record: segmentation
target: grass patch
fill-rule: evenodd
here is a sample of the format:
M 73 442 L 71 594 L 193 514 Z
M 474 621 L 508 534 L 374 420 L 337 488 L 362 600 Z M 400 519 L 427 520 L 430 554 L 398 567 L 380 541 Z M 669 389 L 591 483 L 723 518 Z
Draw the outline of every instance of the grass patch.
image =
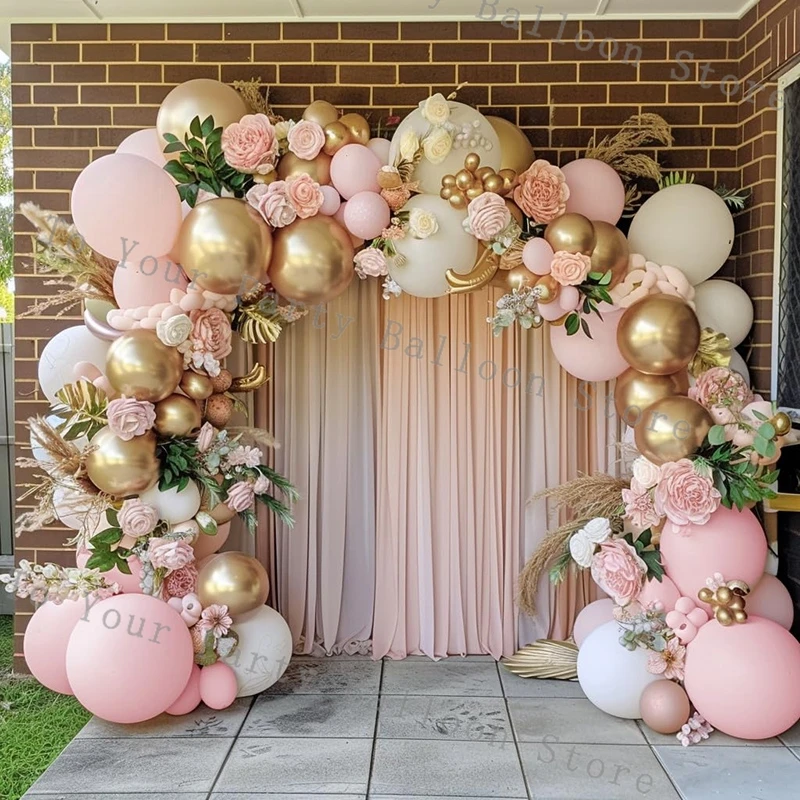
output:
M 51 692 L 31 677 L 11 674 L 13 662 L 13 617 L 3 615 L 0 619 L 0 766 L 0 800 L 18 800 L 74 737 L 91 716 L 74 698 Z

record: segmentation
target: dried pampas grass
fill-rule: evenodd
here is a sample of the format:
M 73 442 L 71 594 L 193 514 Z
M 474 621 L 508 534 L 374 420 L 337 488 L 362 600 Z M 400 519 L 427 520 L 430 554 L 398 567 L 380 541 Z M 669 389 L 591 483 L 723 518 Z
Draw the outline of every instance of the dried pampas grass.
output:
M 263 114 L 267 116 L 273 124 L 277 122 L 283 121 L 283 117 L 274 114 L 269 103 L 269 87 L 265 87 L 265 94 L 262 95 L 261 90 L 262 84 L 260 78 L 255 78 L 245 81 L 240 80 L 233 82 L 233 87 L 240 95 L 250 110 L 254 114 Z

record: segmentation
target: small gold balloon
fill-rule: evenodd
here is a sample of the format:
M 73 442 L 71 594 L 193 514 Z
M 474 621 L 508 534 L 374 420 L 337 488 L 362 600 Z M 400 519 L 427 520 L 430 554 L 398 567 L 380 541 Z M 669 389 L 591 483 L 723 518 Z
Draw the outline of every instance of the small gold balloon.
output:
M 504 181 L 515 182 L 517 178 L 517 174 L 515 170 L 511 169 L 502 169 L 497 172 L 504 180 Z
M 355 113 L 346 113 L 338 120 L 349 132 L 354 142 L 364 145 L 368 143 L 371 137 L 370 127 L 368 122 L 361 114 Z
M 684 370 L 673 375 L 649 375 L 630 368 L 617 377 L 614 392 L 614 401 L 618 416 L 627 426 L 636 427 L 641 421 L 646 409 L 658 400 L 668 397 L 688 394 L 688 373 Z
M 181 263 L 185 272 L 200 288 L 220 294 L 244 294 L 263 280 L 272 253 L 272 235 L 269 227 L 257 211 L 248 204 L 233 198 L 217 198 L 199 204 L 191 211 L 182 224 L 178 242 Z
M 545 304 L 553 301 L 558 297 L 561 286 L 551 275 L 541 276 L 535 283 L 535 287 L 540 291 L 539 299 Z
M 190 371 L 185 371 L 179 385 L 184 393 L 194 400 L 204 400 L 211 396 L 214 392 L 213 385 L 210 379 L 206 376 Z
M 470 153 L 465 157 L 464 162 L 464 167 L 469 171 L 474 173 L 480 166 L 481 159 L 479 155 L 475 153 Z
M 483 181 L 491 175 L 496 175 L 495 171 L 492 167 L 484 166 L 486 167 L 481 167 L 475 171 L 475 175 L 479 180 Z
M 771 422 L 778 436 L 784 436 L 788 434 L 792 427 L 792 422 L 790 417 L 784 412 L 779 412 L 772 418 Z
M 634 429 L 635 442 L 639 453 L 657 465 L 687 457 L 699 449 L 713 424 L 713 420 L 707 410 L 699 403 L 687 397 L 675 396 L 661 399 L 649 406 L 642 416 L 641 421 Z
M 498 174 L 493 174 L 483 179 L 483 187 L 486 192 L 490 192 L 498 194 L 502 192 L 504 187 L 502 178 Z
M 154 427 L 159 434 L 164 437 L 180 437 L 187 436 L 199 429 L 202 421 L 202 416 L 198 403 L 189 397 L 178 394 L 174 394 L 155 404 L 156 419 Z
M 126 441 L 115 435 L 108 427 L 102 429 L 92 438 L 90 449 L 86 458 L 86 468 L 88 477 L 97 488 L 115 497 L 124 497 L 140 494 L 153 486 L 159 478 L 159 461 L 156 454 L 157 437 L 151 432 L 138 436 Z
M 321 151 L 314 160 L 306 160 L 298 158 L 295 154 L 289 152 L 282 156 L 278 164 L 277 173 L 279 179 L 283 180 L 294 175 L 307 174 L 315 181 L 322 186 L 330 183 L 330 170 L 331 156 Z
M 325 154 L 332 156 L 340 149 L 353 140 L 349 131 L 340 121 L 335 121 L 328 124 L 324 127 L 325 138 L 326 140 L 323 150 Z
M 447 200 L 454 194 L 454 187 L 446 186 L 441 189 L 440 194 L 440 198 Z
M 585 216 L 575 213 L 567 213 L 550 223 L 545 230 L 544 238 L 556 252 L 561 251 L 591 255 L 596 245 L 596 236 L 593 223 Z
M 339 112 L 332 104 L 327 101 L 321 100 L 315 100 L 306 108 L 302 115 L 303 119 L 316 122 L 323 128 L 330 123 L 337 121 L 339 118 Z
M 459 210 L 464 210 L 467 206 L 467 201 L 464 196 L 460 193 L 451 195 L 448 201 L 452 207 Z
M 623 233 L 615 226 L 603 221 L 596 221 L 592 223 L 595 231 L 596 241 L 595 247 L 591 254 L 591 271 L 604 274 L 609 271 L 611 272 L 611 281 L 607 288 L 613 288 L 624 278 L 628 270 L 629 258 L 630 253 L 627 239 Z
M 266 602 L 269 592 L 269 580 L 266 570 L 258 560 L 240 552 L 226 552 L 217 555 L 203 566 L 198 573 L 196 590 L 202 606 L 207 607 L 214 604 L 227 606 L 231 616 L 239 615 L 263 606 Z
M 457 185 L 456 176 L 447 174 L 442 179 L 442 187 L 454 187 Z
M 477 186 L 473 186 L 467 189 L 466 192 L 467 198 L 470 200 L 474 199 L 478 197 L 484 193 L 484 188 L 478 185 Z
M 470 171 L 463 169 L 456 174 L 456 184 L 461 190 L 466 190 L 472 187 L 475 181 L 475 177 Z
M 537 280 L 537 276 L 535 275 L 522 264 L 505 272 L 505 281 L 509 291 L 519 290 L 527 286 L 533 286 Z
M 113 388 L 122 395 L 144 401 L 157 402 L 164 399 L 174 392 L 183 375 L 183 355 L 174 347 L 170 347 L 162 343 L 154 331 L 143 329 L 135 329 L 124 334 L 113 342 L 107 354 L 105 374 Z
M 628 363 L 638 371 L 653 375 L 669 375 L 684 369 L 697 351 L 700 341 L 700 326 L 696 314 L 681 298 L 663 294 L 648 296 L 630 306 L 621 317 L 617 332 L 617 342 L 621 353 Z
M 519 173 L 525 171 L 534 162 L 534 149 L 524 132 L 516 125 L 502 118 L 494 116 L 487 116 L 486 118 L 494 129 L 500 141 L 501 163 L 501 169 L 512 169 Z

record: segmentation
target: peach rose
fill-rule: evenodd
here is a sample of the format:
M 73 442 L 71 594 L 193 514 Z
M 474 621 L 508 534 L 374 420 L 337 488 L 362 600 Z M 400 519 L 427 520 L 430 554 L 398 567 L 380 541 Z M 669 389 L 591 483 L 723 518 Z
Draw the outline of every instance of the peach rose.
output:
M 274 128 L 266 115 L 262 114 L 246 115 L 237 123 L 232 123 L 225 128 L 221 137 L 221 147 L 227 163 L 235 169 L 243 173 L 264 175 L 273 171 L 278 152 L 278 143 Z
M 622 539 L 616 539 L 602 543 L 599 550 L 592 559 L 591 574 L 596 583 L 620 606 L 625 606 L 637 598 L 641 590 L 647 571 L 647 567 L 634 548 Z
M 485 192 L 471 201 L 468 207 L 468 216 L 470 229 L 475 237 L 484 241 L 489 241 L 507 227 L 511 219 L 511 214 L 502 197 L 496 193 Z
M 153 427 L 156 417 L 154 405 L 147 401 L 141 401 L 134 398 L 122 397 L 109 401 L 106 412 L 109 429 L 122 441 L 129 441 L 135 437 L 143 435 Z
M 556 251 L 551 264 L 551 275 L 561 286 L 574 286 L 583 283 L 591 270 L 591 258 L 581 253 L 570 253 L 566 251 Z
M 210 354 L 214 359 L 219 360 L 230 354 L 232 347 L 231 339 L 232 335 L 231 325 L 227 315 L 222 310 L 215 308 L 204 310 L 194 310 L 190 312 L 190 318 L 193 324 L 191 339 L 195 350 L 206 354 Z
M 524 172 L 518 176 L 518 184 L 514 191 L 514 200 L 526 215 L 539 224 L 547 224 L 566 212 L 566 202 L 571 194 L 563 172 L 556 166 L 543 159 L 538 159 Z
M 302 219 L 310 218 L 317 214 L 324 201 L 324 196 L 318 183 L 308 174 L 301 174 L 289 178 L 286 182 L 287 186 L 287 196 L 298 216 Z
M 652 493 L 634 477 L 631 481 L 630 489 L 622 489 L 622 499 L 625 506 L 625 516 L 634 527 L 642 531 L 659 524 L 662 518 L 655 509 Z
M 677 526 L 684 526 L 690 524 L 703 525 L 708 521 L 712 513 L 719 507 L 721 496 L 714 486 L 711 476 L 699 472 L 692 461 L 684 458 L 674 462 L 668 462 L 661 466 L 661 476 L 655 491 L 654 506 L 657 513 L 666 517 Z
M 382 251 L 377 248 L 367 248 L 357 253 L 354 259 L 356 271 L 360 278 L 373 277 L 379 277 L 387 274 L 387 268 L 386 259 Z
M 309 120 L 301 120 L 289 130 L 287 137 L 289 150 L 299 158 L 306 160 L 312 160 L 318 156 L 326 141 L 324 129 L 316 122 Z

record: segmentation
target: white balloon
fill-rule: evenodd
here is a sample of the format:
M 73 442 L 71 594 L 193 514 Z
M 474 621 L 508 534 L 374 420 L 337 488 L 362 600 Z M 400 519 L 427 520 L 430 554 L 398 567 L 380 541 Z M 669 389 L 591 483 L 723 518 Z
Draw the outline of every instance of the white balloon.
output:
M 730 351 L 731 359 L 729 365 L 730 369 L 742 375 L 745 379 L 749 388 L 751 385 L 751 380 L 748 367 L 742 356 L 735 350 Z
M 238 616 L 232 628 L 239 636 L 238 646 L 232 654 L 222 660 L 232 668 L 236 674 L 238 687 L 237 698 L 255 695 L 269 688 L 282 676 L 289 664 L 293 651 L 292 635 L 288 625 L 280 614 L 268 606 L 262 607 Z
M 160 519 L 172 525 L 176 525 L 194 517 L 200 508 L 201 500 L 201 495 L 196 483 L 190 480 L 185 488 L 180 493 L 176 487 L 163 491 L 159 490 L 158 483 L 138 496 L 142 501 L 154 507 L 157 511 Z
M 710 280 L 697 285 L 695 291 L 695 308 L 701 327 L 709 327 L 728 336 L 733 347 L 737 347 L 745 339 L 753 324 L 754 312 L 752 300 L 740 286 L 728 280 Z
M 473 151 L 481 157 L 481 166 L 489 166 L 496 170 L 500 170 L 501 154 L 500 141 L 489 120 L 472 107 L 455 101 L 449 101 L 451 112 L 446 126 L 453 139 L 453 146 L 448 156 L 439 164 L 433 164 L 423 156 L 413 174 L 413 179 L 419 181 L 421 191 L 430 194 L 438 194 L 441 189 L 441 178 L 448 174 L 455 174 L 464 167 L 464 158 Z M 399 159 L 400 145 L 405 133 L 412 130 L 421 138 L 431 129 L 431 123 L 422 115 L 422 110 L 418 108 L 411 112 L 399 125 L 392 139 L 389 163 L 396 164 Z
M 73 383 L 77 380 L 73 372 L 75 366 L 80 362 L 89 362 L 98 368 L 101 373 L 105 373 L 106 357 L 111 343 L 97 338 L 83 325 L 78 325 L 59 332 L 49 341 L 41 353 L 38 368 L 38 379 L 42 391 L 51 403 L 57 402 L 56 394 L 64 385 Z
M 105 529 L 110 526 L 105 525 L 105 509 L 95 505 L 93 497 L 63 486 L 57 486 L 53 493 L 53 505 L 58 519 L 66 526 L 75 530 L 83 529 L 90 535 Z
M 454 209 L 450 204 L 437 195 L 419 194 L 410 199 L 403 210 L 423 209 L 435 215 L 439 226 L 437 232 L 424 239 L 414 238 L 409 231 L 404 238 L 395 241 L 396 251 L 407 259 L 401 266 L 389 259 L 389 275 L 398 283 L 404 292 L 417 297 L 439 297 L 448 293 L 448 285 L 445 274 L 449 268 L 463 275 L 471 270 L 477 258 L 478 241 L 464 230 L 462 223 L 466 215 L 466 211 Z
M 723 199 L 713 191 L 697 184 L 677 184 L 658 191 L 645 202 L 633 218 L 628 236 L 630 252 L 644 254 L 648 261 L 679 268 L 694 286 L 713 275 L 724 265 L 732 250 L 735 232 L 733 218 Z
M 641 648 L 631 651 L 620 644 L 620 626 L 615 620 L 604 624 L 592 631 L 582 644 L 578 654 L 577 671 L 580 685 L 589 700 L 604 712 L 614 716 L 629 719 L 641 719 L 640 701 L 643 691 L 651 683 L 665 678 L 647 671 L 647 663 L 651 651 Z

